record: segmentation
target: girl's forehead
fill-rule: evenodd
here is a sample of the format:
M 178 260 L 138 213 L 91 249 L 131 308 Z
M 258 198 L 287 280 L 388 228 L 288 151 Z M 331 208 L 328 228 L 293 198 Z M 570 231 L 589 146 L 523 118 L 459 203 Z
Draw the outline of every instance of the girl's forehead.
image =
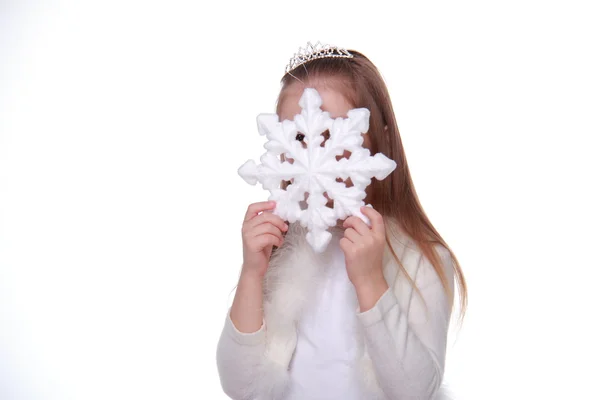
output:
M 347 112 L 353 108 L 344 95 L 334 87 L 330 85 L 317 85 L 307 86 L 315 88 L 318 91 L 322 101 L 321 109 L 330 113 L 331 118 L 343 117 L 347 117 Z M 294 116 L 302 111 L 299 102 L 305 87 L 299 83 L 291 85 L 284 90 L 279 108 L 280 110 L 280 120 L 293 120 Z

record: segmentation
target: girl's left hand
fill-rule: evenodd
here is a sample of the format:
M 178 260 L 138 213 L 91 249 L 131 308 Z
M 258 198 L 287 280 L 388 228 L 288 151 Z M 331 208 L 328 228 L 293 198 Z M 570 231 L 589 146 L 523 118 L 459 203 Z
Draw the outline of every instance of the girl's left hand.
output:
M 380 282 L 384 279 L 382 262 L 385 245 L 385 227 L 382 215 L 374 209 L 370 207 L 363 206 L 360 211 L 371 220 L 371 228 L 359 218 L 355 216 L 348 217 L 343 223 L 345 229 L 344 236 L 340 241 L 340 246 L 345 256 L 347 273 L 350 280 L 355 287 L 370 285 L 374 282 Z

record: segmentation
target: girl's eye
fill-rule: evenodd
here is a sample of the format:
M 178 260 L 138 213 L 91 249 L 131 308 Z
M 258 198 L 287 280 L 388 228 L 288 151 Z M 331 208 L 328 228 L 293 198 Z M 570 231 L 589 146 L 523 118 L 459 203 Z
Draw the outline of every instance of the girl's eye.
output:
M 304 134 L 298 133 L 295 138 L 295 139 L 299 141 L 303 141 L 305 136 Z

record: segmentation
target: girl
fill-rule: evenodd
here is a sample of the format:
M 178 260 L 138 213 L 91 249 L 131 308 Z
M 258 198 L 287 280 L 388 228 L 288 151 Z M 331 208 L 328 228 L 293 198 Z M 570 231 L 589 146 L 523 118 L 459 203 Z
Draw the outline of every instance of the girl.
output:
M 308 56 L 283 76 L 276 109 L 281 121 L 300 113 L 299 100 L 305 87 L 316 88 L 323 100 L 322 107 L 332 118 L 345 117 L 348 109 L 364 107 L 370 110 L 369 129 L 362 144 L 373 154 L 380 152 L 396 162 L 398 167 L 383 181 L 374 180 L 367 190 L 366 203 L 373 205 L 360 210 L 371 220 L 371 227 L 353 215 L 329 229 L 333 237 L 324 253 L 314 253 L 305 240 L 306 229 L 296 223 L 289 224 L 271 212 L 275 204 L 269 201 L 250 204 L 242 224 L 243 263 L 234 301 L 227 314 L 217 349 L 217 364 L 223 391 L 233 399 L 305 400 L 320 399 L 391 399 L 441 399 L 447 396 L 442 385 L 448 328 L 453 306 L 455 281 L 459 289 L 462 320 L 467 302 L 465 281 L 456 257 L 428 219 L 419 201 L 411 178 L 389 94 L 381 75 L 368 58 L 355 50 L 341 50 L 348 57 Z M 300 133 L 295 139 L 304 140 Z M 291 182 L 282 182 L 284 188 Z

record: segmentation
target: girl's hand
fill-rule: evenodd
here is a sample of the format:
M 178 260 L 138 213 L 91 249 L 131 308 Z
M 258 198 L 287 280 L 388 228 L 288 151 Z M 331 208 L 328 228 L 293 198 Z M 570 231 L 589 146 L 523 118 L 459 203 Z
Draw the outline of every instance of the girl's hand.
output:
M 249 274 L 262 279 L 267 269 L 273 246 L 281 246 L 283 242 L 283 232 L 287 231 L 288 226 L 282 218 L 273 214 L 270 210 L 274 208 L 276 204 L 274 201 L 266 201 L 250 204 L 247 210 L 242 227 L 243 251 L 243 262 L 242 273 Z
M 345 256 L 347 273 L 350 280 L 358 291 L 364 287 L 371 287 L 375 284 L 381 285 L 384 281 L 383 268 L 383 254 L 386 242 L 385 237 L 385 227 L 382 215 L 371 207 L 362 206 L 361 211 L 370 219 L 372 227 L 369 227 L 366 223 L 356 216 L 350 216 L 342 223 L 345 229 L 344 236 L 340 241 L 340 246 Z

